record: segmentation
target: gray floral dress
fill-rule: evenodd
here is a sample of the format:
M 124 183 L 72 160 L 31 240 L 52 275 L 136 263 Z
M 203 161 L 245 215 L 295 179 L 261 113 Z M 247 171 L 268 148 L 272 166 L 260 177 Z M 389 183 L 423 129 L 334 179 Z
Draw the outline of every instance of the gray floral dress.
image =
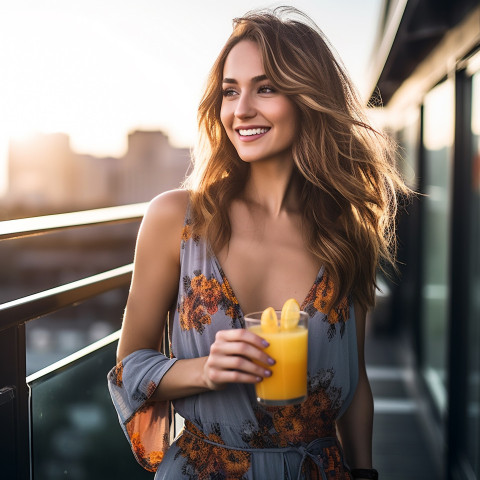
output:
M 217 331 L 243 327 L 243 312 L 219 263 L 204 240 L 191 234 L 188 212 L 181 240 L 181 270 L 177 306 L 171 329 L 171 358 L 153 350 L 140 350 L 131 354 L 109 372 L 108 381 L 110 392 L 122 426 L 138 462 L 146 469 L 155 472 L 155 480 L 300 479 L 351 480 L 350 472 L 344 462 L 342 450 L 336 438 L 335 421 L 345 412 L 353 397 L 358 379 L 358 361 L 353 303 L 345 297 L 327 317 L 324 312 L 327 303 L 334 287 L 322 267 L 311 289 L 301 306 L 309 315 L 308 372 L 308 397 L 302 404 L 283 407 L 263 407 L 257 403 L 253 385 L 231 384 L 225 389 L 186 397 L 172 402 L 174 410 L 185 419 L 185 427 L 175 440 L 170 438 L 170 419 L 173 411 L 169 402 L 148 402 L 150 397 L 163 376 L 177 359 L 193 358 L 208 355 Z

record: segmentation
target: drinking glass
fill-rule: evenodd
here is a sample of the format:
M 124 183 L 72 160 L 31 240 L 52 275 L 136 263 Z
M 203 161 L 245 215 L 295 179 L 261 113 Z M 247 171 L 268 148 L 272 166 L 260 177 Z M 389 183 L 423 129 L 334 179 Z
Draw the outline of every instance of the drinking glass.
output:
M 266 353 L 275 360 L 275 364 L 270 367 L 272 374 L 255 385 L 258 402 L 268 406 L 281 406 L 300 403 L 306 399 L 307 393 L 307 364 L 308 342 L 308 313 L 301 311 L 298 324 L 293 328 L 283 329 L 279 326 L 277 331 L 262 331 L 261 320 L 262 312 L 254 312 L 245 316 L 246 328 L 266 340 L 270 345 L 264 349 Z M 277 319 L 280 318 L 280 312 L 276 311 Z

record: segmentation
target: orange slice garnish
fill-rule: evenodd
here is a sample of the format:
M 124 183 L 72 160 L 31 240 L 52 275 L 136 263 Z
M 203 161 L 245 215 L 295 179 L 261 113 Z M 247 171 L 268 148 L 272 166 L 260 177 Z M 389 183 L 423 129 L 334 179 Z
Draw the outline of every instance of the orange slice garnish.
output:
M 281 314 L 280 325 L 282 330 L 287 330 L 294 329 L 297 325 L 299 321 L 300 317 L 300 306 L 298 302 L 293 298 L 287 300 L 284 304 L 282 308 Z
M 277 332 L 278 330 L 278 321 L 276 313 L 273 307 L 269 307 L 263 311 L 261 317 L 261 327 L 262 331 L 270 333 Z

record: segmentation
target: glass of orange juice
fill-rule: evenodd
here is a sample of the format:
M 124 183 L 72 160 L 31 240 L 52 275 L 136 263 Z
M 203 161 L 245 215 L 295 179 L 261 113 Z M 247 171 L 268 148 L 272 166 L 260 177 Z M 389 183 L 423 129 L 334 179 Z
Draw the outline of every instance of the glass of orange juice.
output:
M 261 320 L 262 312 L 257 312 L 246 315 L 245 320 L 246 328 L 266 340 L 270 345 L 264 349 L 266 353 L 275 360 L 275 364 L 270 367 L 272 373 L 271 377 L 266 377 L 260 382 L 256 384 L 257 401 L 268 406 L 281 406 L 300 403 L 307 398 L 307 370 L 308 336 L 308 316 L 306 312 L 300 311 L 298 323 L 292 327 L 284 328 L 278 322 L 276 328 L 271 326 L 267 329 L 262 328 Z M 276 317 L 280 318 L 281 311 L 275 311 Z

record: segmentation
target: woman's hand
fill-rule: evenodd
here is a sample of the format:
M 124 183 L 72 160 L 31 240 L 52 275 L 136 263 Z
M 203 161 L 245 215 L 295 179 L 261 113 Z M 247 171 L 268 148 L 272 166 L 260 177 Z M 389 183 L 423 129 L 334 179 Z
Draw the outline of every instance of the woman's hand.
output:
M 210 353 L 204 364 L 203 375 L 206 386 L 212 390 L 218 390 L 225 387 L 229 383 L 259 383 L 264 377 L 268 377 L 273 373 L 267 368 L 276 362 L 263 351 L 269 345 L 264 339 L 245 329 L 233 329 L 217 331 L 215 341 L 210 348 Z

